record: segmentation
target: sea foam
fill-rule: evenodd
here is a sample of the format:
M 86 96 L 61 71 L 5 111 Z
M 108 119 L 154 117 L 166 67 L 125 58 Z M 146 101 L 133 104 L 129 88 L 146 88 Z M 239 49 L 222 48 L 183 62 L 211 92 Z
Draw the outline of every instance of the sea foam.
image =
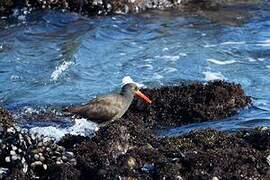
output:
M 58 80 L 62 73 L 69 68 L 69 66 L 73 64 L 73 62 L 69 61 L 68 62 L 64 61 L 61 65 L 57 66 L 56 68 L 51 75 L 51 79 L 55 81 Z
M 31 134 L 45 135 L 43 136 L 55 138 L 57 141 L 61 139 L 64 135 L 69 134 L 73 135 L 90 136 L 94 134 L 94 132 L 98 130 L 98 127 L 96 123 L 89 121 L 86 119 L 83 118 L 79 119 L 75 119 L 75 123 L 73 126 L 64 128 L 57 127 L 53 126 L 41 127 L 34 127 L 29 130 Z
M 238 62 L 234 60 L 232 60 L 222 61 L 214 59 L 207 59 L 207 61 L 213 63 L 213 64 L 224 65 L 232 64 Z
M 218 80 L 225 80 L 226 78 L 219 72 L 213 72 L 207 71 L 202 73 L 206 76 L 205 77 L 204 79 L 207 81 Z

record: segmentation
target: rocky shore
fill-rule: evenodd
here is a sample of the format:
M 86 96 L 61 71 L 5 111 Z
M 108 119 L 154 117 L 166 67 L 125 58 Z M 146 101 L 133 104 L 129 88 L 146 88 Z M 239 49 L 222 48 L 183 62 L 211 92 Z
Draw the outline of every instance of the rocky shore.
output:
M 194 131 L 178 137 L 161 137 L 154 133 L 155 128 L 160 125 L 172 126 L 190 123 L 224 118 L 233 115 L 240 109 L 250 104 L 251 100 L 244 93 L 240 85 L 218 81 L 206 84 L 196 83 L 185 85 L 165 87 L 154 89 L 143 89 L 145 93 L 151 95 L 155 103 L 150 107 L 146 107 L 136 100 L 125 116 L 119 120 L 101 127 L 93 138 L 78 136 L 66 135 L 58 142 L 46 137 L 40 137 L 14 125 L 13 119 L 7 111 L 1 108 L 0 113 L 1 126 L 0 133 L 1 139 L 0 144 L 1 148 L 0 155 L 0 178 L 11 179 L 31 179 L 35 178 L 48 179 L 165 179 L 270 179 L 270 129 L 264 128 L 259 128 L 251 130 L 243 130 L 233 134 L 210 129 Z
M 258 3 L 262 1 L 260 0 L 200 0 L 0 0 L 0 16 L 7 16 L 13 13 L 12 10 L 16 9 L 21 9 L 26 12 L 28 11 L 46 9 L 63 9 L 79 13 L 83 15 L 98 15 L 115 14 L 135 13 L 144 11 L 148 9 L 162 9 L 160 10 L 169 9 L 186 10 L 190 11 L 205 10 L 216 10 L 220 8 L 228 5 L 251 4 Z

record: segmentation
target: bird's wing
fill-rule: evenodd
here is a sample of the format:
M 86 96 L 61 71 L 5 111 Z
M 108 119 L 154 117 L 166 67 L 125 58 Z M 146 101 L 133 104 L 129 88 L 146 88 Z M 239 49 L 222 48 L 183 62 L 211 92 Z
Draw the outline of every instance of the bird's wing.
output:
M 94 99 L 89 103 L 89 109 L 88 114 L 92 114 L 96 117 L 98 117 L 102 119 L 110 119 L 112 118 L 120 112 L 121 112 L 122 108 L 122 99 L 120 96 L 116 95 L 109 95 L 105 96 L 101 96 Z
M 120 97 L 121 96 L 116 94 L 112 95 L 100 96 L 92 100 L 87 104 L 82 106 L 72 108 L 70 112 L 74 113 L 79 114 L 93 120 L 109 120 L 114 118 L 122 109 L 122 97 Z

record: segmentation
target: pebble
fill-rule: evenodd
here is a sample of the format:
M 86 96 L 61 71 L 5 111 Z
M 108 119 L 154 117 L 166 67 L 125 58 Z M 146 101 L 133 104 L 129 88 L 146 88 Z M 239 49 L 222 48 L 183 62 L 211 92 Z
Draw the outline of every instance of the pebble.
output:
M 63 162 L 61 159 L 59 160 L 57 160 L 56 163 L 58 165 L 62 164 Z
M 20 159 L 20 157 L 16 155 L 14 155 L 10 158 L 14 161 L 18 159 Z
M 270 153 L 266 158 L 268 164 L 270 167 Z
M 23 156 L 21 161 L 23 165 L 25 162 L 26 162 L 24 157 Z
M 16 151 L 18 148 L 16 146 L 12 145 L 12 150 Z
M 137 163 L 136 164 L 136 159 L 132 157 L 129 157 L 127 162 L 128 166 L 130 169 L 134 169 Z
M 44 164 L 43 165 L 44 170 L 47 170 L 47 166 L 48 165 Z
M 35 160 L 39 160 L 39 155 L 37 154 L 35 154 L 34 157 Z
M 66 152 L 66 156 L 69 157 L 74 157 L 74 153 L 72 152 Z
M 27 164 L 23 164 L 23 171 L 25 174 L 28 170 L 28 165 Z
M 41 161 L 45 161 L 45 157 L 44 156 L 40 156 L 39 160 Z
M 36 161 L 32 163 L 31 162 L 31 167 L 39 166 L 43 164 L 42 163 L 41 161 Z
M 68 159 L 66 156 L 62 156 L 62 160 L 65 161 L 69 160 Z
M 7 132 L 10 133 L 15 133 L 15 128 L 11 127 L 7 129 Z
M 13 150 L 11 150 L 10 153 L 10 155 L 16 155 L 16 152 Z
M 5 162 L 10 163 L 11 161 L 10 157 L 8 155 L 5 159 Z
M 77 163 L 76 159 L 74 158 L 73 158 L 69 161 L 73 164 L 76 165 Z

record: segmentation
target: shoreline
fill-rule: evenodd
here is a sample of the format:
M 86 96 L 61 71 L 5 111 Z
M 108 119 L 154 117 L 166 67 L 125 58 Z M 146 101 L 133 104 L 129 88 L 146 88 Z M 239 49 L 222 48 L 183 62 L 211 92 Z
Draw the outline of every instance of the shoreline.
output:
M 250 0 L 246 1 L 242 0 L 184 0 L 176 1 L 178 0 L 131 0 L 127 1 L 121 0 L 105 0 L 107 1 L 99 0 L 53 0 L 55 1 L 47 0 L 9 0 L 0 2 L 0 17 L 8 16 L 14 14 L 13 9 L 21 9 L 25 13 L 30 12 L 34 10 L 44 10 L 48 9 L 63 10 L 67 10 L 71 12 L 75 12 L 85 16 L 105 15 L 118 14 L 137 13 L 152 9 L 166 10 L 171 9 L 175 9 L 179 11 L 193 12 L 198 11 L 217 11 L 227 6 L 248 5 L 260 4 L 263 0 Z
M 240 109 L 251 103 L 250 99 L 244 93 L 240 85 L 221 81 L 215 81 L 204 85 L 200 83 L 194 83 L 190 85 L 182 85 L 170 87 L 163 87 L 156 89 L 144 89 L 143 92 L 152 96 L 157 105 L 149 108 L 142 106 L 140 102 L 135 101 L 125 116 L 100 128 L 92 138 L 72 135 L 66 135 L 58 142 L 46 137 L 34 135 L 13 125 L 12 118 L 6 110 L 1 109 L 0 113 L 1 127 L 1 154 L 0 159 L 1 177 L 8 179 L 29 179 L 35 176 L 41 179 L 87 179 L 91 177 L 95 179 L 112 179 L 121 177 L 123 179 L 162 179 L 166 178 L 175 179 L 216 179 L 247 178 L 269 179 L 270 163 L 269 149 L 270 128 L 258 128 L 247 130 L 240 130 L 235 133 L 222 132 L 212 129 L 196 130 L 186 134 L 175 137 L 158 137 L 154 131 L 157 125 L 179 126 L 188 123 L 175 120 L 176 115 L 188 111 L 194 117 L 189 116 L 190 123 L 196 122 L 196 114 L 203 111 L 192 107 L 205 107 L 205 113 L 201 113 L 200 117 L 206 113 L 208 120 L 213 120 L 212 115 L 221 117 L 232 116 L 235 108 Z M 184 105 L 185 109 L 181 111 L 181 102 L 189 103 L 193 106 Z M 174 109 L 170 109 L 171 100 L 175 100 Z M 219 112 L 218 107 L 222 101 L 224 109 Z M 183 97 L 190 97 L 187 102 Z M 169 115 L 162 118 L 162 114 Z M 227 110 L 225 114 L 219 114 Z M 160 97 L 167 93 L 165 97 Z M 166 119 L 170 120 L 164 123 Z

